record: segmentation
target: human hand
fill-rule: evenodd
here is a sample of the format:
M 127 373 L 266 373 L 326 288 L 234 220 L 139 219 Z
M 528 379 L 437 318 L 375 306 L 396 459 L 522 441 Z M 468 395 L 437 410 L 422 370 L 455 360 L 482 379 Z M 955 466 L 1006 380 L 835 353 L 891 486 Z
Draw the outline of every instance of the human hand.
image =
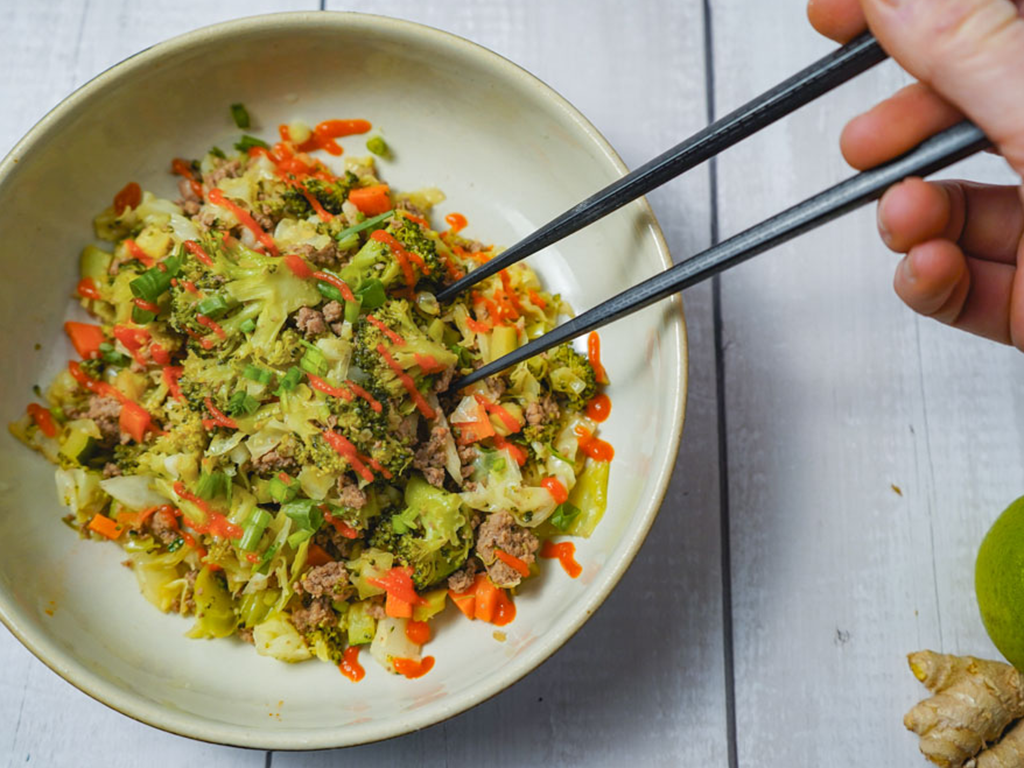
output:
M 986 134 L 1018 175 L 1024 175 L 1024 1 L 998 0 L 808 0 L 808 16 L 815 29 L 827 36 L 843 43 L 869 27 L 887 52 L 919 81 L 847 123 L 841 138 L 841 151 L 852 166 L 862 171 L 902 154 L 930 136 L 969 116 Z M 910 308 L 941 322 L 1024 350 L 1024 187 L 996 186 L 960 181 L 927 182 L 910 178 L 890 188 L 879 203 L 878 226 L 883 240 L 892 251 L 906 254 L 895 271 L 895 291 Z

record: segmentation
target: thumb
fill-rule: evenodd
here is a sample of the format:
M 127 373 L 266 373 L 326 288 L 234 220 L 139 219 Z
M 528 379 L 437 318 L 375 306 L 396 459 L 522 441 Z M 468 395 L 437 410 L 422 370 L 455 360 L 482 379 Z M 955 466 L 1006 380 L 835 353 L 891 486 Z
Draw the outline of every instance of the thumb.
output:
M 1024 22 L 1012 0 L 861 0 L 870 27 L 882 45 L 908 72 L 929 85 L 973 120 L 995 144 L 1017 173 L 1024 175 L 1024 87 Z

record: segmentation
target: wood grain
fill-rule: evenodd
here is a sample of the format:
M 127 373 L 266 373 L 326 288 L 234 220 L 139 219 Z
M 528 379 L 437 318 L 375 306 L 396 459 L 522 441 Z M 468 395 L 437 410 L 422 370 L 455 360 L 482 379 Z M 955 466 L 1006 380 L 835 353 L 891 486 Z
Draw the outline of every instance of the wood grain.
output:
M 136 766 L 157 758 L 159 765 L 187 765 L 203 760 L 218 765 L 325 765 L 355 759 L 362 765 L 458 765 L 485 761 L 489 764 L 619 765 L 633 759 L 649 765 L 724 764 L 726 751 L 714 356 L 710 289 L 704 286 L 685 295 L 691 347 L 691 383 L 685 440 L 665 507 L 635 565 L 599 613 L 553 659 L 512 689 L 460 718 L 411 736 L 339 753 L 265 754 L 200 744 L 136 724 L 75 691 L 28 654 L 8 633 L 0 633 L 0 753 L 9 764 Z M 702 3 L 688 0 L 667 9 L 656 0 L 639 1 L 624 16 L 614 2 L 491 0 L 457 7 L 449 3 L 375 0 L 352 9 L 410 18 L 456 32 L 497 50 L 546 80 L 587 114 L 633 166 L 702 126 L 706 117 Z M 231 17 L 272 10 L 310 9 L 316 2 L 127 2 L 62 2 L 60 14 L 28 4 L 0 9 L 0 69 L 11 74 L 0 85 L 0 151 L 5 151 L 46 111 L 77 85 L 133 52 L 176 33 Z M 705 169 L 654 194 L 651 198 L 677 258 L 708 245 L 710 203 Z
M 193 0 L 130 2 L 106 0 L 102 2 L 6 3 L 0 6 L 0 71 L 6 73 L 0 88 L 0 152 L 6 153 L 27 129 L 73 89 L 120 60 L 148 46 L 181 32 L 236 16 L 273 10 L 316 9 L 316 1 L 221 0 L 213 5 Z M 144 764 L 185 765 L 211 762 L 217 766 L 257 768 L 265 764 L 265 753 L 212 746 L 170 735 L 130 720 L 80 693 L 36 660 L 6 630 L 0 632 L 0 764 L 11 765 L 136 767 Z
M 995 515 L 1020 492 L 1024 451 L 1020 353 L 917 319 L 890 290 L 895 259 L 876 240 L 872 210 L 863 210 L 723 276 L 722 295 L 733 604 L 738 765 L 744 766 L 920 764 L 915 739 L 904 731 L 900 717 L 923 693 L 906 668 L 905 653 L 924 647 L 983 655 L 994 653 L 978 618 L 973 595 L 973 558 L 981 537 Z M 723 235 L 731 234 L 849 175 L 836 148 L 843 122 L 907 81 L 890 63 L 727 154 L 720 158 L 718 208 Z M 816 38 L 803 22 L 803 0 L 766 4 L 713 3 L 717 109 L 722 113 L 827 51 L 831 44 Z M 973 177 L 1006 179 L 996 158 L 981 158 L 955 170 Z

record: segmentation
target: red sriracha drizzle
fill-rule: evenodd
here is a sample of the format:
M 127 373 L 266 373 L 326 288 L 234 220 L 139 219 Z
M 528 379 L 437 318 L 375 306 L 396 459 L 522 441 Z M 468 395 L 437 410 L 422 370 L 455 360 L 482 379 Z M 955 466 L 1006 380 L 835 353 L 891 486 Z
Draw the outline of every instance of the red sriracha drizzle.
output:
M 322 435 L 327 442 L 337 453 L 348 461 L 354 471 L 370 483 L 374 480 L 373 474 L 360 459 L 356 447 L 346 438 L 341 434 L 328 430 L 323 430 Z
M 191 167 L 185 160 L 176 157 L 172 162 L 172 173 L 179 175 L 187 179 L 192 190 L 196 197 L 203 199 L 203 194 L 202 185 L 196 180 Z
M 578 438 L 579 448 L 588 456 L 598 461 L 611 461 L 614 457 L 614 449 L 610 444 L 596 437 L 586 428 L 581 425 L 575 428 L 575 432 Z
M 481 394 L 474 394 L 474 397 L 479 404 L 483 406 L 488 413 L 492 413 L 500 419 L 507 430 L 512 433 L 516 433 L 521 429 L 521 425 L 508 411 L 498 404 L 491 401 Z
M 142 191 L 140 186 L 135 182 L 128 182 L 115 196 L 113 202 L 115 213 L 119 216 L 124 213 L 127 208 L 137 209 L 140 204 L 142 199 Z
M 342 280 L 326 272 L 318 271 L 312 273 L 311 276 L 321 281 L 328 283 L 337 289 L 341 294 L 346 301 L 356 302 L 356 299 L 349 286 Z
M 554 543 L 548 540 L 543 546 L 539 556 L 546 558 L 557 558 L 565 571 L 572 578 L 576 578 L 581 574 L 583 569 L 575 559 L 575 545 L 571 542 Z
M 385 324 L 371 314 L 367 314 L 366 320 L 379 329 L 396 346 L 403 346 L 405 342 L 404 338 L 392 330 Z
M 353 398 L 353 394 L 345 388 L 335 387 L 331 385 L 323 379 L 307 372 L 307 376 L 312 388 L 334 397 L 340 397 L 350 402 Z
M 346 383 L 347 387 L 357 396 L 365 400 L 376 413 L 382 413 L 382 404 L 378 401 L 368 392 L 360 386 L 351 380 L 347 380 Z
M 213 403 L 210 397 L 206 397 L 204 401 L 206 407 L 213 417 L 202 421 L 205 429 L 209 429 L 212 426 L 220 426 L 232 429 L 238 429 L 237 423 L 217 408 Z
M 602 422 L 606 420 L 610 414 L 611 410 L 611 400 L 605 393 L 599 393 L 587 403 L 586 412 L 587 417 L 596 422 Z
M 358 661 L 358 657 L 361 645 L 349 645 L 343 653 L 343 659 L 339 665 L 339 669 L 342 674 L 353 682 L 359 682 L 365 675 L 365 670 Z
M 377 350 L 391 369 L 396 375 L 414 402 L 417 408 L 426 419 L 431 420 L 435 418 L 435 413 L 422 395 L 418 390 L 413 379 L 406 373 L 383 345 L 379 343 Z
M 561 504 L 568 500 L 568 493 L 564 485 L 556 477 L 550 476 L 544 478 L 540 481 L 540 485 L 546 489 L 551 495 L 557 504 Z
M 220 188 L 215 188 L 209 191 L 208 200 L 215 205 L 228 209 L 242 225 L 249 229 L 260 243 L 274 256 L 278 256 L 279 252 L 273 240 L 259 225 L 246 210 L 226 198 Z
M 383 230 L 376 230 L 371 234 L 370 238 L 388 246 L 391 250 L 402 271 L 405 282 L 408 287 L 414 287 L 416 282 L 415 274 L 410 263 L 410 259 L 413 255 L 406 251 L 400 242 L 390 234 Z M 417 256 L 421 265 L 423 260 Z
M 92 277 L 87 277 L 80 280 L 77 286 L 76 290 L 79 296 L 94 300 L 99 300 L 102 298 L 94 280 Z
M 607 384 L 609 380 L 600 358 L 600 338 L 597 332 L 593 330 L 588 337 L 588 359 L 595 373 L 595 376 L 598 384 Z
M 214 263 L 212 259 L 202 247 L 196 241 L 190 240 L 186 240 L 183 244 L 186 249 L 202 263 L 209 267 L 213 267 Z
M 228 539 L 241 538 L 244 532 L 241 526 L 234 524 L 223 515 L 213 510 L 206 501 L 188 491 L 182 482 L 178 481 L 173 486 L 174 492 L 181 498 L 190 502 L 200 509 L 207 515 L 208 519 L 206 523 L 200 525 L 188 519 L 189 526 L 198 533 L 209 533 L 217 538 Z

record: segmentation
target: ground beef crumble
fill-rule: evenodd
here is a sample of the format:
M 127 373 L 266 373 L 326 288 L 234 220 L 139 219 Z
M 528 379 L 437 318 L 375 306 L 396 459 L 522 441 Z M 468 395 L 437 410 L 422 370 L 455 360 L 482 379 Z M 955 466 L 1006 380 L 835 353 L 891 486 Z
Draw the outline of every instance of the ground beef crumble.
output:
M 476 553 L 485 565 L 492 581 L 499 586 L 510 586 L 518 584 L 521 580 L 521 574 L 513 568 L 497 558 L 494 552 L 498 549 L 523 561 L 529 566 L 535 559 L 535 553 L 539 546 L 539 541 L 533 533 L 517 524 L 511 514 L 503 509 L 489 515 L 482 523 L 477 532 Z

